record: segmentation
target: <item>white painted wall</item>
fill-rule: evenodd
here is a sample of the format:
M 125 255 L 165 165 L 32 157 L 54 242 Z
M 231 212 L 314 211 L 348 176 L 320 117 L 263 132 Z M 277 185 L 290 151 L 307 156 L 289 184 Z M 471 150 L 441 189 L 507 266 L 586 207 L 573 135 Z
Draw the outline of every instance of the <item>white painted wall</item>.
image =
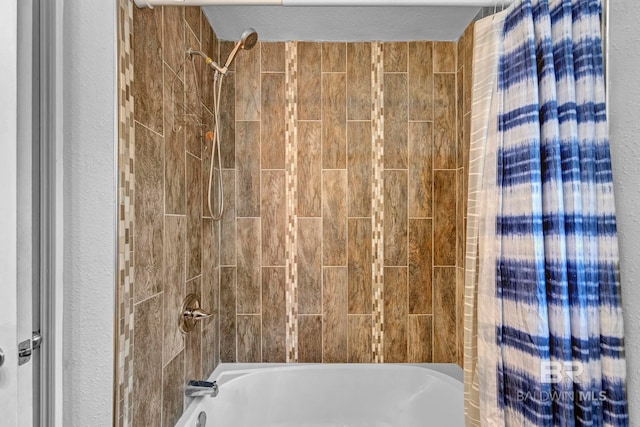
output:
M 621 275 L 625 324 L 629 405 L 631 426 L 640 426 L 640 250 L 640 69 L 640 49 L 638 45 L 640 38 L 640 10 L 637 0 L 612 0 L 610 14 L 610 70 L 611 76 L 610 131 L 621 259 Z
M 112 421 L 115 265 L 114 243 L 116 202 L 114 186 L 115 174 L 116 121 L 115 108 L 116 84 L 116 2 L 100 0 L 64 0 L 64 48 L 64 245 L 63 406 L 63 426 L 112 426 Z
M 17 0 L 3 2 L 3 9 L 0 15 L 0 95 L 0 187 L 0 259 L 0 271 L 2 275 L 0 279 L 0 346 L 6 357 L 4 364 L 0 369 L 0 422 L 8 426 L 17 425 L 17 332 L 17 312 L 16 308 L 17 292 L 17 121 L 17 88 L 18 84 L 17 69 L 17 37 L 18 11 Z
M 64 104 L 65 124 L 65 253 L 64 426 L 111 426 L 112 395 L 114 259 L 113 247 L 114 231 L 114 173 L 115 115 L 114 111 L 115 81 L 115 3 L 97 0 L 65 0 L 65 100 Z M 622 281 L 625 312 L 631 425 L 640 425 L 640 288 L 636 283 L 640 278 L 640 158 L 640 57 L 638 50 L 640 11 L 635 0 L 614 0 L 611 14 L 611 138 L 620 238 Z

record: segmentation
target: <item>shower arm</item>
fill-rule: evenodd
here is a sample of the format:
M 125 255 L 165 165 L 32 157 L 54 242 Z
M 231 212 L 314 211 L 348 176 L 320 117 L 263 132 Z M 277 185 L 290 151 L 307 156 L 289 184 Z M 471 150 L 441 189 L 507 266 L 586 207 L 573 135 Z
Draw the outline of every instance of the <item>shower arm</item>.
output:
M 221 68 L 213 59 L 208 56 L 203 52 L 199 50 L 195 50 L 189 47 L 186 52 L 190 57 L 194 55 L 198 55 L 204 58 L 206 64 L 207 64 L 218 73 L 226 77 L 228 70 L 228 64 Z

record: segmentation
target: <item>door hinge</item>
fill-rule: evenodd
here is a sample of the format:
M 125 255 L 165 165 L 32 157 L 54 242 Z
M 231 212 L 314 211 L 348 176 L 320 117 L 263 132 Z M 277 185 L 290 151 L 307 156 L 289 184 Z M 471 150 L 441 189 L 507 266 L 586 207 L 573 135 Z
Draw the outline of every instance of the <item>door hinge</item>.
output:
M 33 351 L 39 349 L 41 345 L 42 341 L 42 335 L 38 332 L 34 332 L 32 338 L 21 342 L 18 345 L 18 362 L 19 366 L 24 364 L 28 362 L 31 358 Z

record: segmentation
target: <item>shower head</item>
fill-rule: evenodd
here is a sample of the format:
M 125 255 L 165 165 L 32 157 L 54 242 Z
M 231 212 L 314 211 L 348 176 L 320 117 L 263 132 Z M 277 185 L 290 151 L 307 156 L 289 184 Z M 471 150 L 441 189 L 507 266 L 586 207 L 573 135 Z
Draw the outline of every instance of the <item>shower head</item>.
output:
M 256 44 L 258 40 L 258 35 L 255 29 L 251 28 L 247 28 L 241 35 L 240 39 L 236 44 L 234 48 L 229 55 L 225 63 L 224 67 L 225 71 L 230 66 L 234 59 L 239 49 L 243 49 L 248 50 L 252 49 Z

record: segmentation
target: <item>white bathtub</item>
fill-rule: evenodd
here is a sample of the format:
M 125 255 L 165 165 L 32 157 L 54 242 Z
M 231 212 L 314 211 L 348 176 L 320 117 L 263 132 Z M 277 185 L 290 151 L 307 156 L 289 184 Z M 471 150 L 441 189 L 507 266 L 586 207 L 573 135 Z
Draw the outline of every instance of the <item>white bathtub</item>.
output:
M 212 374 L 209 380 L 218 382 L 219 392 L 217 397 L 196 398 L 189 406 L 176 425 L 180 427 L 205 427 L 197 423 L 201 412 L 206 413 L 206 427 L 389 427 L 464 426 L 462 370 L 455 365 L 424 364 L 420 365 L 361 364 L 287 365 L 258 364 L 254 365 L 222 364 Z

